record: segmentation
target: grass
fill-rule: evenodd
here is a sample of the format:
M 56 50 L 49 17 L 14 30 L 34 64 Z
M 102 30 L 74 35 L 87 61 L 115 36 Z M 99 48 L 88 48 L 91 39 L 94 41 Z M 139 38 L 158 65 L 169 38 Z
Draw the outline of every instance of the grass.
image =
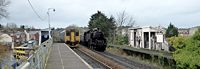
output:
M 160 68 L 164 68 L 159 65 L 159 64 L 146 59 L 142 59 L 142 58 L 138 56 L 131 55 L 125 54 L 127 53 L 122 50 L 117 48 L 108 47 L 106 50 L 108 52 L 116 55 L 119 56 L 123 57 L 136 62 L 138 63 L 150 65 Z

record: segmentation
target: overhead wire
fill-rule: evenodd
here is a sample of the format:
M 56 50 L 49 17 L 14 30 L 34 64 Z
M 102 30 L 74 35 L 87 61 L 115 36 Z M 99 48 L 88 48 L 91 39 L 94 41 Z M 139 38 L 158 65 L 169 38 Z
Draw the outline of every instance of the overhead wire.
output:
M 44 21 L 44 19 L 42 19 L 42 18 L 37 12 L 34 8 L 30 0 L 28 0 L 28 2 L 31 7 L 33 11 L 37 16 L 40 20 Z

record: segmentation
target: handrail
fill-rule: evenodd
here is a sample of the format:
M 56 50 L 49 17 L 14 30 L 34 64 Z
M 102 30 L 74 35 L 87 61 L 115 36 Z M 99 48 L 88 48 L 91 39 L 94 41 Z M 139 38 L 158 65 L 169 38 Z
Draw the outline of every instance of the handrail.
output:
M 49 48 L 50 50 L 52 43 L 52 39 L 48 39 L 50 40 L 47 40 L 40 45 L 39 48 L 36 49 L 33 54 L 32 53 L 30 57 L 29 55 L 29 58 L 25 61 L 21 63 L 23 64 L 21 64 L 15 68 L 18 69 L 44 69 L 45 67 L 46 60 L 48 56 L 47 57 L 49 50 L 50 52 Z M 46 47 L 43 46 L 44 44 L 45 46 Z

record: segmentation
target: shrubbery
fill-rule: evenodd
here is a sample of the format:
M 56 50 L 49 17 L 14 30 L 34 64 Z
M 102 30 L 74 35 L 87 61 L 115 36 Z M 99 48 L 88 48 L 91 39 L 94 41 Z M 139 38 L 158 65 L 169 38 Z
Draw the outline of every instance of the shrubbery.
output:
M 128 37 L 127 35 L 123 36 L 124 35 L 117 35 L 116 39 L 114 40 L 114 44 L 121 45 L 128 45 L 129 42 Z
M 176 37 L 172 37 L 168 39 L 171 45 L 176 48 L 176 50 L 173 55 L 174 59 L 175 59 L 176 63 L 178 69 L 199 69 L 200 67 L 200 27 L 193 36 L 186 38 L 182 36 Z

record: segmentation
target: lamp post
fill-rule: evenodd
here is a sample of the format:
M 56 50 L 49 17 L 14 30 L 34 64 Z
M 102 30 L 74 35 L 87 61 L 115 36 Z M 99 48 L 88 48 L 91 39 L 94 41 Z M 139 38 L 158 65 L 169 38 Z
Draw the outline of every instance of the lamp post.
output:
M 53 38 L 51 37 L 51 33 L 50 20 L 50 14 L 49 13 L 51 9 L 54 13 L 55 11 L 55 9 L 53 8 L 48 8 L 47 15 L 48 15 L 48 19 L 49 29 L 49 38 Z
M 53 8 L 48 8 L 47 14 L 48 16 L 48 20 L 49 28 L 51 31 L 50 22 L 50 14 L 49 13 L 51 9 L 54 13 L 55 11 L 55 9 Z

